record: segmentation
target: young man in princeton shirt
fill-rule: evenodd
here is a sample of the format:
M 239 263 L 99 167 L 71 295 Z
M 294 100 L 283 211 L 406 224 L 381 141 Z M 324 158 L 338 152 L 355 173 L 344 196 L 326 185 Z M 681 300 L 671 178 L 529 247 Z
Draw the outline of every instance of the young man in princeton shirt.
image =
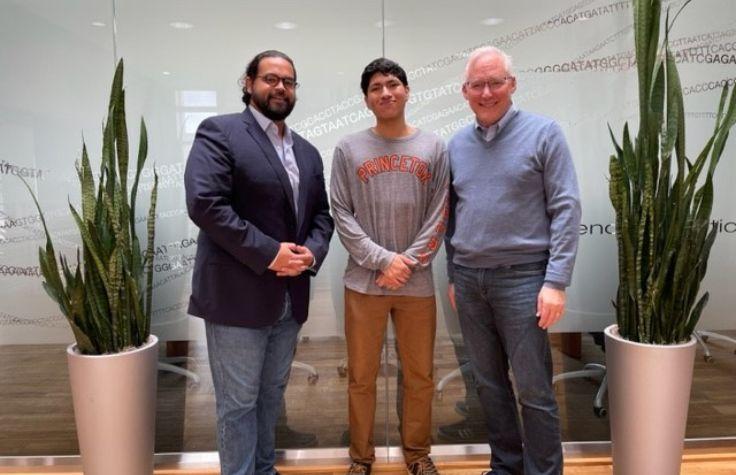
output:
M 431 262 L 443 239 L 448 211 L 449 168 L 445 145 L 439 137 L 410 126 L 405 120 L 405 108 L 410 94 L 406 73 L 398 64 L 385 58 L 378 58 L 366 66 L 361 77 L 361 86 L 367 106 L 376 118 L 376 126 L 347 136 L 339 141 L 334 152 L 331 180 L 331 199 L 337 232 L 349 255 L 345 276 L 345 329 L 348 355 L 350 448 L 351 464 L 347 474 L 369 474 L 375 458 L 373 436 L 376 400 L 376 381 L 388 315 L 392 318 L 403 375 L 402 417 L 400 426 L 403 454 L 410 474 L 437 474 L 430 456 L 431 403 L 433 395 L 433 350 L 436 326 L 436 311 Z

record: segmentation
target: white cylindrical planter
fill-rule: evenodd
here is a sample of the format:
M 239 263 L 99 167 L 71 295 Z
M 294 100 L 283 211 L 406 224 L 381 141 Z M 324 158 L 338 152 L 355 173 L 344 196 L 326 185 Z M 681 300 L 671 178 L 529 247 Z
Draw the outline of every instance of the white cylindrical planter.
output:
M 614 475 L 646 474 L 669 475 L 679 475 L 685 434 L 696 346 L 696 341 L 693 336 L 688 343 L 672 345 L 657 345 L 632 342 L 624 339 L 619 335 L 617 324 L 605 328 L 605 344 L 609 397 L 609 407 Z
M 77 432 L 84 473 L 86 475 L 149 475 L 153 473 L 158 349 L 158 339 L 152 334 L 146 345 L 128 352 L 105 355 L 81 355 L 76 350 L 76 345 L 70 345 L 67 349 L 67 356 Z

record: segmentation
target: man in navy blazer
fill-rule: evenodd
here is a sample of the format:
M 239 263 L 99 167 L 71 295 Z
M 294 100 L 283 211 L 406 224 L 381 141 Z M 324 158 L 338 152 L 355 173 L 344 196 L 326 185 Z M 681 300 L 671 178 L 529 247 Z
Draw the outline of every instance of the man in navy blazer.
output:
M 258 54 L 249 64 L 243 79 L 244 112 L 210 117 L 200 124 L 188 159 L 185 175 L 186 201 L 190 218 L 200 228 L 189 309 L 189 313 L 205 319 L 208 351 L 216 398 L 218 446 L 222 475 L 275 474 L 275 428 L 296 345 L 298 332 L 308 313 L 310 276 L 315 274 L 325 258 L 333 228 L 325 187 L 321 157 L 315 147 L 287 127 L 284 121 L 296 102 L 296 74 L 292 60 L 282 52 L 270 50 Z

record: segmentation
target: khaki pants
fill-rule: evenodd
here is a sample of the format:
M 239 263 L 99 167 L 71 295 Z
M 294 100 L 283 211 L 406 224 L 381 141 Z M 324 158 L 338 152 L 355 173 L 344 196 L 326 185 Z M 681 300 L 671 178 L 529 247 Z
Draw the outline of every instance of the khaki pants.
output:
M 403 373 L 403 389 L 401 435 L 404 457 L 407 464 L 429 454 L 431 442 L 431 404 L 433 396 L 433 352 L 436 327 L 436 310 L 435 297 L 389 296 L 367 295 L 345 288 L 345 329 L 348 357 L 349 394 L 350 456 L 356 462 L 373 463 L 375 456 L 373 437 L 376 401 L 376 380 L 379 369 L 381 352 L 389 313 L 394 324 L 398 351 Z

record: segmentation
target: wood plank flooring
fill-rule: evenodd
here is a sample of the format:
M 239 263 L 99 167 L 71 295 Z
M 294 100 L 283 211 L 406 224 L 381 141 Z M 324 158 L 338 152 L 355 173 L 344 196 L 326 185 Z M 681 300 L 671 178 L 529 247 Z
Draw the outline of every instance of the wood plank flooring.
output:
M 71 455 L 78 453 L 63 345 L 0 346 L 0 456 Z M 344 447 L 347 427 L 347 379 L 338 374 L 337 368 L 345 356 L 344 340 L 334 339 L 313 339 L 300 342 L 296 359 L 315 366 L 320 375 L 316 384 L 309 384 L 306 371 L 294 368 L 286 395 L 286 422 L 290 430 L 314 434 L 313 442 L 319 447 Z M 174 373 L 159 372 L 156 452 L 191 452 L 215 450 L 214 425 L 214 395 L 204 345 L 198 341 L 189 344 L 190 362 L 185 366 L 201 378 L 199 385 Z M 730 346 L 714 341 L 710 346 L 714 357 L 712 363 L 705 363 L 699 348 L 696 361 L 687 432 L 689 438 L 736 436 L 736 356 Z M 599 384 L 591 379 L 558 383 L 556 390 L 561 412 L 563 441 L 609 440 L 608 419 L 594 417 L 591 400 Z M 435 398 L 433 410 L 433 436 L 436 443 L 485 443 L 482 424 L 476 417 L 463 427 L 468 438 L 462 442 L 441 438 L 442 428 L 465 420 L 457 411 L 456 403 L 464 400 L 465 389 L 461 378 L 455 378 L 447 385 L 440 398 Z M 395 364 L 388 371 L 388 378 L 379 381 L 375 439 L 378 445 L 398 445 Z M 604 362 L 604 355 L 587 334 L 583 336 L 581 360 L 576 360 L 564 355 L 558 350 L 560 335 L 552 335 L 555 373 L 580 369 L 584 362 Z M 457 363 L 451 340 L 445 338 L 437 340 L 435 382 L 457 368 Z M 294 441 L 288 433 L 282 431 L 278 447 L 293 447 Z
M 733 475 L 736 471 L 736 452 L 733 445 L 722 447 L 714 447 L 706 451 L 700 450 L 686 450 L 681 469 L 681 475 Z M 612 475 L 611 458 L 606 456 L 566 457 L 564 473 L 568 475 Z M 283 465 L 277 467 L 283 475 L 344 475 L 346 468 L 345 464 L 327 461 Z M 438 461 L 437 465 L 441 475 L 479 475 L 487 466 L 487 459 L 474 456 L 463 460 L 445 461 Z M 0 475 L 83 475 L 80 467 L 54 467 L 13 469 L 0 467 Z M 212 466 L 162 466 L 156 468 L 155 475 L 219 475 L 219 468 Z M 402 463 L 376 463 L 372 472 L 382 475 L 402 475 L 406 473 Z

